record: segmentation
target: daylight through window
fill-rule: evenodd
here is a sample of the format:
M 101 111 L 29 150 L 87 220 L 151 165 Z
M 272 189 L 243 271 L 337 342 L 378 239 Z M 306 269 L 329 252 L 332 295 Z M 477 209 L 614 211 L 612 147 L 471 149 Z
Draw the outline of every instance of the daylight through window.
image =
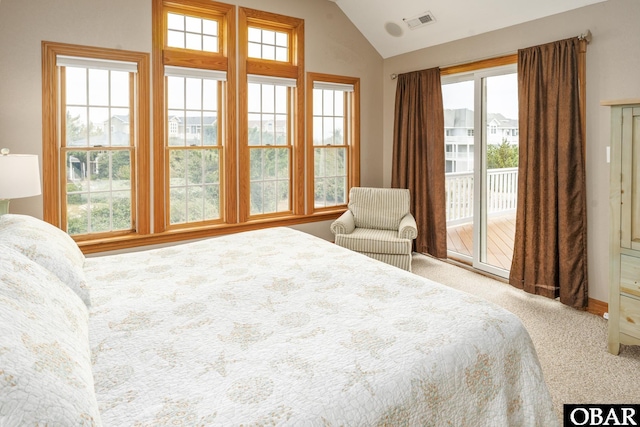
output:
M 43 59 L 48 66 L 44 68 L 43 79 L 48 90 L 44 93 L 46 116 L 45 129 L 55 129 L 55 132 L 44 132 L 43 160 L 45 219 L 55 224 L 80 240 L 109 235 L 127 234 L 145 231 L 149 225 L 147 220 L 148 204 L 140 190 L 148 185 L 148 169 L 138 166 L 139 155 L 148 155 L 148 141 L 145 134 L 140 132 L 140 126 L 148 126 L 146 90 L 141 89 L 140 81 L 148 77 L 148 55 L 138 53 L 51 43 L 43 43 Z
M 305 84 L 304 19 L 206 0 L 152 0 L 153 54 L 43 42 L 43 176 L 44 219 L 68 231 L 86 253 L 218 235 L 257 227 L 294 224 L 333 219 L 345 209 L 350 188 L 359 185 L 359 78 L 310 73 Z

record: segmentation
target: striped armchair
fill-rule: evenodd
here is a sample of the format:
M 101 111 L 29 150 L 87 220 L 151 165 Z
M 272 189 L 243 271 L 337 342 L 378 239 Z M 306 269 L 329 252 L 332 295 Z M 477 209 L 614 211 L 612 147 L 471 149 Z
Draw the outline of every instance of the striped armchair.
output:
M 406 270 L 411 271 L 412 241 L 417 237 L 417 228 L 415 220 L 410 211 L 410 193 L 408 189 L 396 189 L 352 187 L 349 196 L 348 210 L 331 224 L 331 230 L 335 236 L 335 243 L 341 246 Z

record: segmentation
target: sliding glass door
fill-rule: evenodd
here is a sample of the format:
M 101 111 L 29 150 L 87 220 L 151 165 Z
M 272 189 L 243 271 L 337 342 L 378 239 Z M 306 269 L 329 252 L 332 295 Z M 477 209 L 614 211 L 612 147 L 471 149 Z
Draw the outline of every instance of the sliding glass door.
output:
M 470 264 L 475 268 L 508 278 L 513 251 L 513 242 L 515 231 L 515 212 L 517 199 L 518 123 L 517 75 L 515 65 L 470 73 L 443 77 L 443 97 L 445 120 L 445 157 L 447 211 L 448 257 Z

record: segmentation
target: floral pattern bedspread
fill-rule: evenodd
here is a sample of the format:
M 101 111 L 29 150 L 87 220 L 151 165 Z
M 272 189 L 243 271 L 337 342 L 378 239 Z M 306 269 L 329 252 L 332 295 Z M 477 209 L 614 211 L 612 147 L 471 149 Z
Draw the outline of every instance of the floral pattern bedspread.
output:
M 91 293 L 90 330 L 95 388 L 104 426 L 269 426 L 425 426 L 430 425 L 479 426 L 553 426 L 558 424 L 531 339 L 518 318 L 496 305 L 371 259 L 315 237 L 287 228 L 275 228 L 230 235 L 166 248 L 86 259 L 85 270 Z

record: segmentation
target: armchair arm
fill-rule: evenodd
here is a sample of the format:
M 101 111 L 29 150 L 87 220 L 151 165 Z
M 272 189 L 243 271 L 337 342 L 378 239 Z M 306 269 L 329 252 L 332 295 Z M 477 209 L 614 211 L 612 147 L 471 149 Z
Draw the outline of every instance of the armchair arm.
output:
M 355 223 L 353 213 L 349 210 L 347 210 L 338 218 L 331 224 L 330 228 L 333 234 L 349 234 L 353 232 L 355 228 Z
M 400 222 L 399 227 L 399 237 L 408 239 L 412 240 L 417 237 L 417 225 L 415 219 L 411 213 L 409 213 L 404 216 Z

